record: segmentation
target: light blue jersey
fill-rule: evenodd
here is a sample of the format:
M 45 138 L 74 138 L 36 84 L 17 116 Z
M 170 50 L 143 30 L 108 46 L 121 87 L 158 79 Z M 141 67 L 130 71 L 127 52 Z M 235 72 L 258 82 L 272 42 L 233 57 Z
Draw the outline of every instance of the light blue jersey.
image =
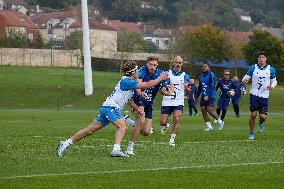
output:
M 133 80 L 128 77 L 124 76 L 118 83 L 115 88 L 111 95 L 107 97 L 107 98 L 103 104 L 99 111 L 99 114 L 96 119 L 99 123 L 100 122 L 103 127 L 110 123 L 115 121 L 118 119 L 123 118 L 121 111 L 123 108 L 125 104 L 127 104 L 132 97 L 134 90 L 138 88 L 138 82 L 135 80 Z
M 132 97 L 134 90 L 138 88 L 138 82 L 135 80 L 133 80 L 128 77 L 124 76 L 119 82 L 116 86 L 114 90 L 110 96 L 106 99 L 102 106 L 106 106 L 115 107 L 119 109 L 123 109 L 124 105 L 127 104 Z

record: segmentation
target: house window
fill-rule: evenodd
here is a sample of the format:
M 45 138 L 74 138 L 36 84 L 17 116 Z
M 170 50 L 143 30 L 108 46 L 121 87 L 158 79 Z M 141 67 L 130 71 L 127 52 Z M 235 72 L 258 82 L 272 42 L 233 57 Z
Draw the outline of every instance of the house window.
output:
M 156 45 L 159 46 L 159 40 L 156 40 Z
M 165 40 L 165 45 L 169 45 L 169 40 Z
M 53 34 L 52 24 L 48 24 L 48 34 Z
M 28 33 L 28 39 L 31 43 L 33 40 L 33 33 Z

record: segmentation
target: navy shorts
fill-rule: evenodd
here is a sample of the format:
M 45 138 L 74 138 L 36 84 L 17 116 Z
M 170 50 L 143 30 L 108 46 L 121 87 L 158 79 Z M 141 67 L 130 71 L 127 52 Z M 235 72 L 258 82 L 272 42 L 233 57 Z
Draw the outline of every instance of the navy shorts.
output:
M 259 111 L 259 113 L 263 114 L 267 114 L 268 110 L 268 98 L 264 98 L 260 97 L 250 94 L 250 111 L 252 112 Z
M 180 105 L 178 106 L 162 106 L 161 110 L 161 114 L 166 114 L 170 115 L 176 110 L 181 110 L 183 113 L 183 107 L 185 106 Z
M 138 106 L 142 106 L 144 107 L 145 117 L 145 118 L 152 119 L 152 110 L 153 112 L 152 104 L 147 104 L 143 98 L 138 96 L 134 96 L 133 99 L 134 103 Z
M 219 98 L 218 103 L 218 108 L 217 106 L 218 109 L 227 110 L 228 107 L 230 102 L 230 98 Z
M 200 103 L 200 107 L 205 106 L 215 107 L 214 106 L 214 104 L 216 99 L 214 97 L 210 97 L 206 102 L 204 99 L 204 97 L 201 97 Z
M 96 118 L 97 121 L 100 122 L 103 127 L 104 127 L 111 122 L 112 123 L 118 119 L 123 118 L 122 113 L 121 115 L 121 110 L 115 107 L 104 106 L 102 107 L 101 107 L 99 111 L 99 115 Z
M 145 118 L 152 119 L 152 112 L 153 110 L 152 105 L 146 105 L 144 106 Z
M 232 99 L 232 104 L 235 105 L 239 105 L 240 101 L 239 97 L 238 99 Z

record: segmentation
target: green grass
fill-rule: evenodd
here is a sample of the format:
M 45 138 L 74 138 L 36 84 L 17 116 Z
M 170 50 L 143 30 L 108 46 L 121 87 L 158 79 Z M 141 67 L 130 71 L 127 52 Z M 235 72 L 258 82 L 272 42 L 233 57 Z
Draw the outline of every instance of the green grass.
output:
M 241 116 L 238 120 L 230 112 L 226 118 L 224 131 L 203 132 L 204 124 L 201 117 L 189 117 L 185 114 L 182 118 L 181 129 L 177 135 L 175 148 L 166 144 L 169 138 L 169 132 L 165 135 L 159 134 L 159 113 L 155 111 L 153 119 L 155 132 L 148 137 L 139 137 L 135 149 L 136 155 L 129 158 L 110 158 L 115 129 L 111 124 L 97 133 L 77 143 L 68 149 L 61 159 L 56 156 L 56 148 L 59 141 L 68 137 L 91 122 L 97 115 L 95 111 L 80 111 L 84 110 L 97 110 L 105 98 L 111 91 L 119 78 L 119 73 L 94 72 L 93 76 L 95 95 L 88 97 L 84 97 L 83 72 L 75 69 L 12 67 L 0 67 L 0 188 L 93 188 L 241 188 L 284 188 L 284 147 L 283 88 L 279 87 L 273 91 L 270 100 L 270 115 L 266 123 L 265 134 L 256 133 L 256 141 L 247 141 L 248 135 L 248 95 L 243 97 L 241 107 Z M 130 136 L 131 127 L 123 139 L 122 147 L 125 151 L 127 142 Z M 61 111 L 57 111 L 58 85 L 60 85 Z M 160 96 L 157 96 L 155 110 L 159 110 Z

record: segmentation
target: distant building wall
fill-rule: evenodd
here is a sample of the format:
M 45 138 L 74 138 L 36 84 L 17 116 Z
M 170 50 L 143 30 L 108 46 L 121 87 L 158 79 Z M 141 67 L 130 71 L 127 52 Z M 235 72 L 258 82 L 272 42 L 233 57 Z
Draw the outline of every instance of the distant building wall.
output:
M 46 49 L 37 49 L 15 48 L 0 48 L 0 65 L 6 65 L 29 66 L 42 66 L 47 67 L 45 66 L 56 67 L 82 67 L 82 61 L 81 54 L 82 54 L 80 50 L 68 50 Z M 118 61 L 123 60 L 129 60 L 144 61 L 150 56 L 155 56 L 159 58 L 159 61 L 167 62 L 169 59 L 167 54 L 136 53 L 124 53 L 113 51 L 102 51 L 98 52 L 92 51 L 92 57 L 98 58 L 118 60 Z
M 94 53 L 94 54 L 98 53 L 101 54 L 107 51 L 110 52 L 116 52 L 117 50 L 117 33 L 116 31 L 98 30 L 94 29 L 90 29 L 90 42 L 92 54 Z
M 81 54 L 82 53 L 78 50 L 65 50 L 43 49 L 37 49 L 5 48 L 0 48 L 0 65 L 6 65 L 27 66 L 31 66 L 54 67 L 82 67 Z

